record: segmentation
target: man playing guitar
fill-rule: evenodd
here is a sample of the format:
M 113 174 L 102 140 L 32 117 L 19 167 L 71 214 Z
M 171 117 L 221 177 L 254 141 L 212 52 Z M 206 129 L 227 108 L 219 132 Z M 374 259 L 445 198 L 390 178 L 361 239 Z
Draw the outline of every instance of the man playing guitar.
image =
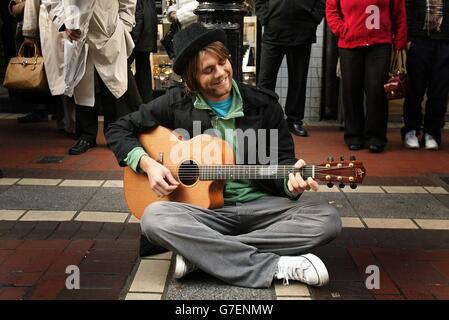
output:
M 175 277 L 180 278 L 198 268 L 230 284 L 253 288 L 271 287 L 273 279 L 283 279 L 285 285 L 290 280 L 296 280 L 314 286 L 325 286 L 329 280 L 328 272 L 324 264 L 316 255 L 306 253 L 312 248 L 328 243 L 338 235 L 341 229 L 341 220 L 335 208 L 327 204 L 315 204 L 299 199 L 304 190 L 318 190 L 318 184 L 312 177 L 304 178 L 298 173 L 291 173 L 284 179 L 227 180 L 223 189 L 224 207 L 209 209 L 187 203 L 172 201 L 156 201 L 146 207 L 141 216 L 142 231 L 150 240 L 176 253 Z M 120 119 L 108 128 L 106 138 L 121 166 L 128 166 L 137 172 L 147 173 L 150 189 L 162 199 L 179 189 L 182 182 L 160 160 L 151 158 L 143 148 L 138 137 L 143 132 L 162 126 L 171 129 L 183 129 L 193 137 L 194 133 L 193 122 L 200 122 L 202 131 L 214 129 L 223 135 L 235 151 L 237 159 L 241 164 L 248 165 L 252 154 L 263 145 L 271 152 L 277 152 L 277 162 L 269 165 L 290 165 L 300 169 L 305 166 L 305 161 L 295 159 L 294 145 L 276 95 L 271 91 L 235 82 L 228 52 L 225 46 L 226 38 L 224 31 L 219 29 L 210 30 L 196 23 L 176 33 L 174 40 L 176 58 L 173 71 L 182 76 L 185 87 L 175 86 L 167 90 L 165 95 L 141 106 L 139 110 Z M 226 130 L 254 130 L 256 140 L 244 145 L 238 144 L 235 135 L 224 134 Z M 262 142 L 257 133 L 264 130 L 276 130 L 276 141 L 266 138 Z

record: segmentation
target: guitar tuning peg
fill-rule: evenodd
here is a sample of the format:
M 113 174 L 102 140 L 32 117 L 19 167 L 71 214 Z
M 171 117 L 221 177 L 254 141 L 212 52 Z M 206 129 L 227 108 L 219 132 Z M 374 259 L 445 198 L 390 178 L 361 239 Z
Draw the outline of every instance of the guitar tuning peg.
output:
M 329 156 L 327 159 L 328 162 L 333 162 L 334 161 L 334 157 L 333 156 Z
M 341 183 L 339 184 L 339 188 L 343 189 L 345 186 L 345 184 Z
M 328 184 L 327 182 L 327 186 L 330 188 L 333 188 L 334 184 L 330 182 Z
M 351 161 L 355 161 L 356 160 L 356 156 L 355 155 L 351 155 L 350 158 Z
M 358 186 L 354 183 L 351 183 L 350 186 L 351 189 L 356 189 L 357 187 Z
M 340 161 L 344 161 L 344 157 L 342 156 L 340 156 Z

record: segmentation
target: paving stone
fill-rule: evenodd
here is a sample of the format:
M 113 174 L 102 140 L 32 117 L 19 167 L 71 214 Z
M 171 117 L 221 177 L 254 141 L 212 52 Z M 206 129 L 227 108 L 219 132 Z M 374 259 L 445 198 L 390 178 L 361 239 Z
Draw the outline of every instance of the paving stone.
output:
M 429 193 L 434 194 L 442 194 L 447 195 L 448 193 L 449 192 L 445 189 L 441 187 L 432 187 L 428 186 L 430 187 L 424 187 Z
M 89 211 L 109 211 L 128 212 L 129 210 L 124 197 L 123 188 L 101 188 L 88 203 L 84 209 L 84 210 Z
M 80 228 L 82 224 L 82 222 L 72 221 L 68 222 L 66 221 L 62 221 L 64 222 L 60 222 L 58 227 L 55 231 L 49 238 L 50 239 L 71 239 L 77 232 Z
M 96 191 L 96 188 L 81 188 L 69 187 L 63 188 L 59 187 L 39 186 L 13 186 L 6 191 L 0 194 L 0 207 L 3 209 L 23 209 L 50 210 L 77 211 L 82 209 Z
M 387 193 L 402 194 L 402 193 L 409 194 L 427 194 L 428 192 L 427 190 L 420 186 L 382 186 L 382 187 Z
M 179 280 L 172 278 L 169 280 L 167 290 L 164 298 L 168 300 L 251 300 L 273 300 L 277 298 L 274 291 L 274 284 L 271 288 L 265 289 L 255 289 L 232 286 L 225 283 L 199 270 L 197 270 Z
M 128 293 L 126 296 L 125 300 L 161 300 L 162 296 L 161 294 L 143 293 Z
M 341 189 L 345 193 L 371 193 L 384 194 L 385 192 L 381 187 L 377 186 L 356 186 L 358 187 L 356 189 L 348 188 Z
M 302 195 L 301 200 L 307 201 L 311 201 L 319 203 L 326 203 L 330 204 L 336 208 L 341 216 L 357 217 L 357 213 L 353 209 L 350 204 L 342 193 L 314 193 L 310 192 Z
M 27 179 L 22 179 L 16 183 L 19 185 L 23 185 L 38 186 L 55 186 L 59 184 L 62 180 L 60 179 L 43 179 L 25 178 Z
M 30 210 L 19 220 L 24 221 L 68 221 L 72 220 L 76 213 L 76 211 L 55 211 L 35 210 Z
M 365 228 L 365 226 L 362 221 L 358 218 L 352 217 L 343 217 L 341 218 L 342 222 L 342 227 L 345 228 Z
M 418 226 L 410 219 L 397 219 L 391 218 L 387 219 L 381 218 L 364 218 L 363 220 L 368 227 L 368 228 L 387 229 L 418 229 Z
M 88 273 L 83 273 L 80 277 L 80 289 L 119 289 L 123 288 L 129 275 L 123 274 L 119 275 L 115 274 L 110 274 Z
M 5 210 L 1 209 L 0 212 L 0 221 L 3 220 L 14 221 L 19 219 L 26 211 L 24 210 Z
M 55 275 L 41 280 L 30 294 L 25 298 L 28 300 L 55 300 L 59 294 L 65 287 L 65 282 L 68 275 Z
M 83 222 L 77 233 L 71 238 L 74 239 L 95 239 L 96 235 L 99 233 L 102 228 L 104 223 L 100 222 Z
M 442 230 L 449 230 L 449 220 L 435 219 L 414 219 L 417 224 L 423 229 Z
M 112 222 L 121 223 L 125 222 L 128 217 L 129 213 L 117 212 L 113 212 L 93 211 L 82 211 L 77 215 L 75 219 L 76 221 L 97 222 Z
M 46 221 L 39 221 L 36 225 L 32 232 L 27 235 L 26 238 L 28 240 L 32 239 L 35 240 L 44 240 L 48 238 L 55 230 L 60 222 Z
M 103 187 L 108 188 L 123 188 L 123 180 L 107 180 L 103 185 Z
M 2 188 L 6 189 L 8 188 L 3 186 L 8 186 L 13 185 L 21 179 L 15 178 L 1 178 L 0 181 L 0 186 L 2 186 Z
M 436 199 L 440 202 L 447 208 L 449 208 L 449 195 L 442 195 L 436 194 L 438 195 L 434 195 Z
M 158 293 L 162 293 L 164 290 L 168 272 L 170 265 L 170 261 L 162 260 L 141 260 L 136 274 L 129 290 L 131 292 L 139 292 Z
M 360 282 L 334 281 L 330 281 L 329 285 L 325 287 L 321 288 L 308 287 L 310 288 L 312 300 L 320 300 L 324 299 L 329 300 L 360 300 L 358 299 L 369 300 L 374 299 L 373 294 L 366 288 L 364 283 Z
M 25 287 L 2 287 L 4 288 L 0 288 L 0 300 L 22 300 L 29 288 Z
M 275 281 L 275 292 L 277 297 L 284 296 L 295 297 L 310 297 L 310 293 L 308 288 L 307 285 L 297 282 L 291 281 L 291 283 L 287 286 L 283 285 L 282 281 L 280 279 L 279 281 Z
M 449 209 L 441 204 L 433 195 L 417 194 L 383 194 L 385 195 L 377 194 L 347 194 L 347 197 L 353 206 L 355 210 L 361 217 L 374 218 L 420 218 L 424 219 L 431 218 L 440 218 L 449 217 Z
M 10 186 L 4 186 L 0 185 L 0 194 L 7 190 L 9 187 Z
M 115 289 L 92 289 L 80 290 L 69 290 L 63 289 L 56 298 L 59 300 L 119 300 L 121 290 Z
M 13 239 L 22 239 L 33 230 L 37 223 L 38 222 L 13 222 L 14 224 L 11 229 L 10 229 L 5 233 L 1 235 L 2 240 Z
M 104 182 L 104 180 L 70 180 L 66 179 L 58 186 L 63 187 L 100 187 Z

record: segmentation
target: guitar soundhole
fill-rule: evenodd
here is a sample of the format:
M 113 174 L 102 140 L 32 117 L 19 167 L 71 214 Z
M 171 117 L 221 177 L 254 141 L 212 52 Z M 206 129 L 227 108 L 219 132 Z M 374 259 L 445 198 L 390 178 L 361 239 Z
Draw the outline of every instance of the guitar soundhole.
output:
M 195 184 L 199 177 L 199 168 L 198 166 L 195 162 L 191 160 L 187 160 L 182 163 L 179 168 L 178 175 L 180 180 L 184 185 L 189 186 Z

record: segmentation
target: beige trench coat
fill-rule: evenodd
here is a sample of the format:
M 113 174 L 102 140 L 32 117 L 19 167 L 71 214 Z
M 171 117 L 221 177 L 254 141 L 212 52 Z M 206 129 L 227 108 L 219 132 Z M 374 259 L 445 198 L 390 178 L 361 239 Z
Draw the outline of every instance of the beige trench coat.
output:
M 40 37 L 40 39 L 42 52 L 46 74 L 50 90 L 52 95 L 60 95 L 64 93 L 64 61 L 63 34 L 58 31 L 58 30 L 52 22 L 45 7 L 41 7 L 40 0 L 27 0 L 25 6 L 24 14 L 23 37 L 36 38 Z
M 92 0 L 95 1 L 92 17 L 88 28 L 86 41 L 89 47 L 88 52 L 85 75 L 74 90 L 74 96 L 77 104 L 87 106 L 93 106 L 95 101 L 94 96 L 95 91 L 94 86 L 94 67 L 99 75 L 112 94 L 117 98 L 121 97 L 127 90 L 128 85 L 127 76 L 128 68 L 127 63 L 127 59 L 132 52 L 134 45 L 130 32 L 135 24 L 135 14 L 136 0 Z M 50 19 L 47 12 L 47 19 L 52 20 L 55 30 L 59 30 L 65 19 L 60 12 L 58 17 L 54 16 Z M 60 0 L 72 5 L 81 0 Z M 51 57 L 47 57 L 47 61 L 54 61 Z M 63 55 L 63 48 L 59 54 Z M 41 41 L 43 39 L 41 30 Z M 42 43 L 42 47 L 47 46 Z M 52 46 L 51 42 L 47 45 Z M 52 71 L 48 70 L 47 74 Z

